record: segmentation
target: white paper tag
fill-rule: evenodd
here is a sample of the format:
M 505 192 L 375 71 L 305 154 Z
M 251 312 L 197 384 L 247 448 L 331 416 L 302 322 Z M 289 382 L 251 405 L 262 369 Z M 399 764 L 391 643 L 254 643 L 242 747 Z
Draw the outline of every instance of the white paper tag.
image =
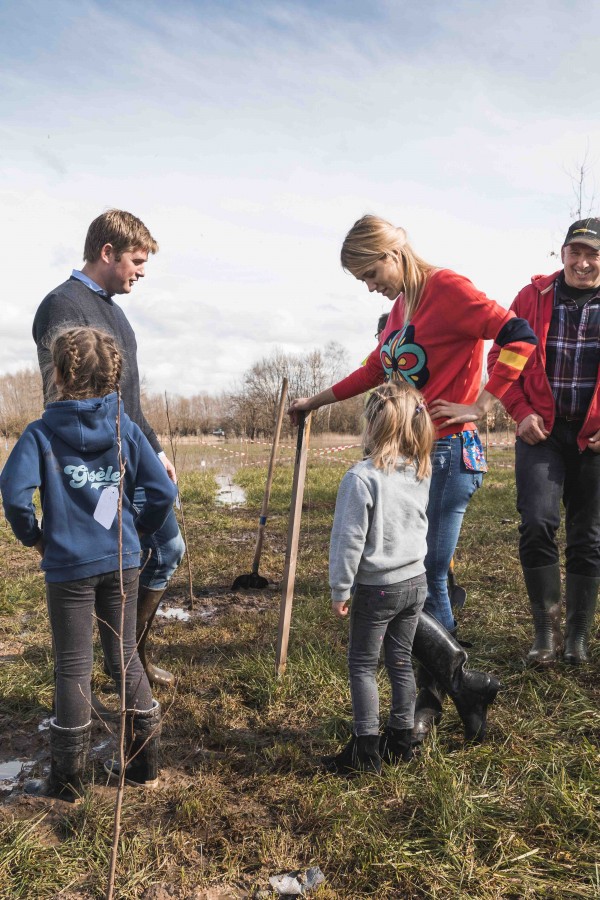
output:
M 181 507 L 181 505 L 179 492 L 178 490 L 175 500 L 175 506 L 178 511 Z
M 111 528 L 118 510 L 119 490 L 117 485 L 112 485 L 101 492 L 93 517 L 98 523 L 108 530 Z

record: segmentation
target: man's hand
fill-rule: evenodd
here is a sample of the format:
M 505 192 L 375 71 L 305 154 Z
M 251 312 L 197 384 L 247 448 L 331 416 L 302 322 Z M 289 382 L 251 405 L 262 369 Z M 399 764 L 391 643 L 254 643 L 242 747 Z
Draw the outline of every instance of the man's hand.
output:
M 163 451 L 159 456 L 159 457 L 165 468 L 169 477 L 173 483 L 177 484 L 177 476 L 175 468 Z
M 538 414 L 532 413 L 524 418 L 517 426 L 516 434 L 526 443 L 530 445 L 534 445 L 542 441 L 546 440 L 549 434 L 544 425 L 543 420 Z
M 332 611 L 335 616 L 339 618 L 343 618 L 347 616 L 349 611 L 348 606 L 349 598 L 342 601 L 333 601 L 332 599 L 331 605 Z
M 588 446 L 591 451 L 595 453 L 600 453 L 600 429 L 590 438 L 588 442 Z

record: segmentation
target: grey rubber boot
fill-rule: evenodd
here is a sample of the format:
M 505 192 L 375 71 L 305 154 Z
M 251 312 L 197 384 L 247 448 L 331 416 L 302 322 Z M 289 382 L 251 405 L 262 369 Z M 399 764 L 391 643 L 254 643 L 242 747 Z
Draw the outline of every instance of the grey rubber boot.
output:
M 564 651 L 564 661 L 571 665 L 580 665 L 588 662 L 588 640 L 593 625 L 600 583 L 600 578 L 566 572 L 566 627 Z
M 138 653 L 141 662 L 150 683 L 169 687 L 173 685 L 175 680 L 173 674 L 157 666 L 147 659 L 146 652 L 146 640 L 160 602 L 164 593 L 164 589 L 154 590 L 140 585 L 137 604 L 137 616 L 136 637 Z
M 418 696 L 415 712 L 415 726 L 413 730 L 413 744 L 419 744 L 426 738 L 433 724 L 437 724 L 441 718 L 441 706 L 444 692 L 451 697 L 463 723 L 465 742 L 480 743 L 486 738 L 487 708 L 494 701 L 501 686 L 498 679 L 487 673 L 464 668 L 468 658 L 464 649 L 452 635 L 435 619 L 426 613 L 420 614 L 413 645 L 413 654 L 430 677 L 429 683 L 422 686 Z
M 50 721 L 50 746 L 51 758 L 50 773 L 47 778 L 27 780 L 24 787 L 25 793 L 37 796 L 45 796 L 75 802 L 80 799 L 83 792 L 83 777 L 90 746 L 91 722 L 83 726 L 70 729 L 59 727 L 53 717 Z
M 323 757 L 321 761 L 325 769 L 332 774 L 351 776 L 362 774 L 381 774 L 381 759 L 379 750 L 380 744 L 380 739 L 378 735 L 352 736 L 345 748 L 337 755 Z
M 153 699 L 153 704 L 150 710 L 143 710 L 127 711 L 125 727 L 125 755 L 126 761 L 125 784 L 138 787 L 155 788 L 158 784 L 158 763 L 160 742 L 161 720 L 161 708 L 157 701 Z M 118 778 L 120 771 L 120 762 L 114 758 L 104 763 L 104 769 L 110 776 Z
M 548 667 L 555 664 L 562 650 L 563 640 L 560 626 L 561 612 L 561 596 L 560 565 L 556 564 L 535 568 L 523 568 L 523 574 L 530 603 L 534 626 L 534 642 L 527 656 L 527 665 L 534 667 Z

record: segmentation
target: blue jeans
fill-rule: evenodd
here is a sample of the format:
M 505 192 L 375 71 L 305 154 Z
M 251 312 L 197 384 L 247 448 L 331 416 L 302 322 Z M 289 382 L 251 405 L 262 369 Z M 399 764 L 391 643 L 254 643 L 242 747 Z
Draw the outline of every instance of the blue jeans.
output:
M 413 639 L 426 594 L 426 578 L 422 575 L 403 582 L 385 586 L 356 585 L 351 604 L 350 635 L 348 651 L 348 659 L 353 712 L 353 731 L 357 736 L 379 734 L 379 697 L 376 677 L 379 657 L 383 644 L 385 664 L 392 687 L 392 704 L 389 719 L 390 726 L 397 729 L 413 728 L 416 691 L 411 658 Z
M 449 599 L 447 581 L 448 569 L 456 549 L 465 512 L 471 496 L 482 485 L 483 473 L 466 469 L 462 454 L 462 440 L 460 436 L 449 436 L 436 440 L 431 454 L 432 466 L 432 475 L 427 515 L 428 519 L 427 552 L 425 563 L 427 578 L 427 597 L 424 610 L 436 619 L 448 630 L 454 629 L 455 622 Z
M 178 526 L 174 511 L 172 507 L 163 525 L 155 534 L 141 536 L 140 586 L 154 590 L 164 590 L 181 561 L 185 552 L 185 545 Z M 133 503 L 135 510 L 139 513 L 146 500 L 144 488 L 136 488 Z

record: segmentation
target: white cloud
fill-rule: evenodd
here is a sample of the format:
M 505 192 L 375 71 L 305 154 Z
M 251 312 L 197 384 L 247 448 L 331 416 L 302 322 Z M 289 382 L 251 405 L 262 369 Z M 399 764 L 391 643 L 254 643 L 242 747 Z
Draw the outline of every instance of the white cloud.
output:
M 564 169 L 600 144 L 594 86 L 600 69 L 595 49 L 600 13 L 588 4 L 535 1 L 526 8 L 510 0 L 493 4 L 436 0 L 425 7 L 388 1 L 373 4 L 191 3 L 74 4 L 59 0 L 50 7 L 23 0 L 17 11 L 0 10 L 2 147 L 4 166 L 0 179 L 5 254 L 2 370 L 36 362 L 30 324 L 41 297 L 80 264 L 85 228 L 100 210 L 116 205 L 139 214 L 158 239 L 162 250 L 147 266 L 147 277 L 123 303 L 138 336 L 140 364 L 150 389 L 187 393 L 225 390 L 244 369 L 276 346 L 300 353 L 335 338 L 358 363 L 371 346 L 375 320 L 387 303 L 371 296 L 339 267 L 339 248 L 346 230 L 363 212 L 376 212 L 404 225 L 421 255 L 467 274 L 479 286 L 506 305 L 531 274 L 555 268 L 548 252 L 559 244 L 570 217 L 571 187 Z

